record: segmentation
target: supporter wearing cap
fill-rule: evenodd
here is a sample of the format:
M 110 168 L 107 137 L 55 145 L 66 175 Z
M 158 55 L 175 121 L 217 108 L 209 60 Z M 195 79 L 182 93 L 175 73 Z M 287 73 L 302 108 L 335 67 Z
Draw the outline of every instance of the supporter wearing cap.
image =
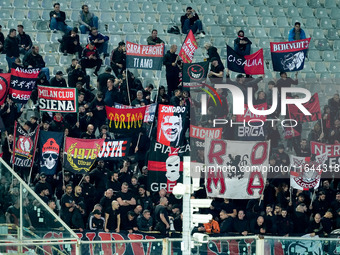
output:
M 214 57 L 213 56 L 210 60 L 211 64 L 211 69 L 209 73 L 208 72 L 208 77 L 209 77 L 211 82 L 214 84 L 221 84 L 223 80 L 224 66 L 221 62 L 220 64 L 218 58 Z
M 91 230 L 100 231 L 104 231 L 105 221 L 104 217 L 101 216 L 101 211 L 99 210 L 94 210 L 93 213 L 94 214 L 90 216 L 89 221 L 89 229 Z

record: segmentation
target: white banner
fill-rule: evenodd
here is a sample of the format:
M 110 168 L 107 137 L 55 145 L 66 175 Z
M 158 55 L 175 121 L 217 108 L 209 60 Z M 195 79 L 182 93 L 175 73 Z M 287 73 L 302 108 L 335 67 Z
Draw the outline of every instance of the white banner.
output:
M 312 188 L 318 188 L 320 184 L 320 180 L 323 167 L 323 165 L 326 161 L 328 157 L 326 153 L 316 156 L 314 161 L 309 157 L 298 157 L 290 154 L 291 173 L 290 171 L 290 184 L 292 188 L 300 190 L 308 190 Z
M 269 163 L 270 141 L 253 141 L 249 142 L 222 140 L 218 139 L 205 139 L 205 168 L 201 171 L 205 171 L 205 184 L 208 197 L 215 197 L 239 199 L 250 199 L 259 198 L 262 194 L 264 190 Z

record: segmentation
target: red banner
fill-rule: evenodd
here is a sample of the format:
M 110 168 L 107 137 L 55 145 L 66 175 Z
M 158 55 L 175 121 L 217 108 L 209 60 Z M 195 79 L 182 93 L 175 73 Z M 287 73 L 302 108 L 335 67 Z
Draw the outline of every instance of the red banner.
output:
M 194 35 L 192 31 L 190 30 L 183 44 L 179 53 L 179 55 L 182 59 L 184 63 L 191 63 L 193 59 L 195 50 L 199 47 L 198 46 Z
M 77 174 L 85 174 L 90 171 L 92 166 L 95 162 L 99 153 L 100 153 L 102 147 L 105 139 L 82 139 L 66 137 L 65 142 L 64 162 L 64 166 L 65 170 L 73 172 Z
M 78 102 L 77 89 L 75 88 L 64 88 L 56 87 L 42 86 L 38 86 L 39 107 L 41 111 L 58 112 L 68 112 L 73 113 L 77 112 L 77 100 Z
M 187 111 L 186 107 L 177 107 L 169 105 L 159 105 L 158 115 L 157 138 L 157 142 L 168 146 L 177 147 L 180 145 L 183 140 L 184 136 L 183 131 Z
M 284 130 L 284 139 L 290 139 L 294 137 L 300 136 L 300 133 L 293 128 L 291 127 L 285 127 Z
M 310 115 L 306 115 L 301 112 L 299 108 L 295 105 L 288 105 L 288 109 L 290 117 L 290 119 L 295 119 L 298 123 L 305 122 L 309 122 L 316 121 L 320 119 L 321 119 L 321 113 L 319 99 L 317 92 L 311 98 L 309 102 L 303 104 L 303 106 L 312 114 Z
M 3 73 L 5 74 L 0 74 L 0 105 L 1 105 L 5 102 L 6 98 L 9 88 L 11 76 L 11 74 L 7 73 Z
M 236 115 L 236 121 L 238 122 L 242 122 L 244 121 L 249 122 L 247 121 L 252 121 L 256 122 L 255 120 L 258 120 L 257 122 L 261 122 L 260 121 L 260 120 L 265 121 L 266 121 L 266 115 L 256 115 L 252 113 L 249 109 L 247 104 L 245 104 L 244 106 L 245 112 L 244 110 L 245 114 L 243 115 Z M 267 110 L 267 103 L 262 103 L 264 104 L 254 105 L 254 107 L 255 109 L 260 110 Z
M 263 49 L 260 49 L 260 50 L 250 55 L 245 55 L 244 58 L 246 59 L 246 63 L 244 67 L 244 70 L 246 74 L 251 75 L 257 75 L 264 74 L 264 64 Z
M 132 133 L 139 132 L 142 127 L 144 119 L 145 114 L 146 106 L 130 109 L 120 109 L 112 107 L 106 106 L 107 119 L 109 120 L 109 127 L 112 132 L 119 133 Z
M 206 136 L 207 137 L 214 139 L 221 139 L 222 137 L 222 128 L 205 128 L 192 125 L 190 125 L 190 137 L 192 138 L 196 138 L 201 140 L 205 140 Z

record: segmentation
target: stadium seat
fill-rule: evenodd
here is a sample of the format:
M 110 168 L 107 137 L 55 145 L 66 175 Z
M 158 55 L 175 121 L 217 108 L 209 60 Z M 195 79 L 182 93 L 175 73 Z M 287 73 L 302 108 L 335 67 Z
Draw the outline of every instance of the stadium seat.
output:
M 180 26 L 181 24 L 181 16 L 184 14 L 180 13 L 176 13 L 173 18 L 174 25 L 176 25 Z
M 7 8 L 12 8 L 13 7 L 12 2 L 11 0 L 1 0 L 0 2 L 0 6 L 2 9 Z
M 267 35 L 264 28 L 257 28 L 256 27 L 255 32 L 254 34 L 256 38 L 267 38 Z
M 235 2 L 234 0 L 221 0 L 221 3 L 228 5 L 232 5 L 236 3 Z
M 153 13 L 145 13 L 144 19 L 144 23 L 145 22 L 152 24 L 156 22 L 157 22 L 156 15 Z
M 99 6 L 99 10 L 107 12 L 107 11 L 111 11 L 112 9 L 112 2 L 106 1 L 100 1 Z
M 262 6 L 264 7 L 259 8 L 258 14 L 260 15 L 258 16 L 267 17 L 271 17 L 271 13 L 268 7 L 266 6 Z
M 247 17 L 253 16 L 257 16 L 255 9 L 253 6 L 250 6 L 244 9 L 244 15 L 249 16 Z
M 56 66 L 57 64 L 56 60 L 56 56 L 52 54 L 46 54 L 45 56 L 45 60 L 46 66 Z
M 320 62 L 316 64 L 315 67 L 315 72 L 321 74 L 321 73 L 325 73 L 328 72 L 328 71 L 324 63 L 325 62 Z
M 137 32 L 140 34 L 150 34 L 149 27 L 147 24 L 141 23 L 142 24 L 138 24 L 137 28 Z
M 70 9 L 73 10 L 81 10 L 81 6 L 84 4 L 80 1 L 78 0 L 73 0 L 71 1 L 70 2 Z
M 323 60 L 328 62 L 332 62 L 336 61 L 334 52 L 332 51 L 324 51 L 322 55 Z M 332 71 L 331 68 L 330 71 Z
M 313 39 L 322 39 L 326 38 L 324 36 L 323 30 L 321 29 L 314 29 L 313 34 Z
M 218 4 L 217 6 L 216 4 L 215 14 L 221 15 L 226 14 L 227 10 L 226 11 L 226 6 L 223 4 Z
M 232 26 L 227 26 L 225 31 L 225 35 L 228 37 L 236 37 L 237 35 L 235 28 Z
M 216 37 L 220 37 L 224 35 L 223 34 L 222 30 L 220 26 L 216 26 L 217 25 L 209 27 L 211 28 L 210 33 L 212 36 L 216 38 Z
M 163 25 L 159 23 L 156 23 L 151 26 L 152 29 L 156 29 L 158 33 L 158 35 L 164 35 L 166 34 L 164 30 Z M 148 32 L 151 33 L 151 30 Z
M 126 34 L 125 41 L 128 41 L 134 43 L 138 43 L 139 41 L 139 36 L 134 35 L 130 34 Z
M 247 0 L 235 0 L 235 2 L 237 5 L 244 6 L 248 6 L 249 5 L 249 1 Z
M 319 8 L 320 6 L 320 1 L 318 0 L 311 0 L 307 1 L 310 2 L 308 4 L 310 7 L 316 9 L 314 8 Z
M 332 22 L 330 18 L 321 18 L 320 21 L 320 28 L 325 29 L 332 29 L 333 27 Z
M 153 71 L 151 70 L 142 70 L 142 77 L 145 78 L 151 78 L 149 79 L 154 78 Z
M 167 4 L 163 2 L 158 2 L 156 8 L 157 12 L 162 13 L 167 13 L 169 11 L 168 4 Z
M 334 8 L 338 8 L 335 0 L 325 0 L 324 5 L 324 7 L 330 9 Z
M 129 23 L 124 23 L 122 28 L 122 32 L 126 34 L 135 33 L 135 29 L 133 24 Z
M 269 39 L 260 39 L 258 45 L 259 48 L 268 49 L 270 48 L 270 43 Z
M 209 4 L 205 3 L 201 5 L 200 12 L 201 13 L 204 15 L 208 15 L 206 14 L 211 15 L 212 13 L 212 11 L 210 3 Z
M 216 25 L 214 18 L 214 15 L 204 15 L 203 24 L 207 26 L 214 25 Z
M 88 41 L 88 35 L 86 34 L 79 34 L 80 44 L 84 45 L 83 46 L 87 45 Z M 111 36 L 110 37 L 111 39 Z
M 340 19 L 340 13 L 338 8 L 332 8 L 330 14 L 331 19 L 335 20 Z
M 282 17 L 278 17 L 276 21 L 276 25 L 281 28 L 285 28 L 289 27 L 288 21 L 286 17 L 284 16 Z
M 252 5 L 256 7 L 260 7 L 264 6 L 264 4 L 263 0 L 253 0 L 252 3 Z
M 182 13 L 183 11 L 182 5 L 179 3 L 175 3 L 171 5 L 171 12 L 176 13 Z
M 67 56 L 61 55 L 59 59 L 59 65 L 61 66 L 65 66 L 70 64 L 72 60 L 72 56 Z
M 310 18 L 314 18 L 313 9 L 307 6 L 304 6 L 301 11 L 301 17 L 305 19 Z M 301 0 L 297 1 L 299 2 Z
M 307 6 L 307 4 L 306 0 L 296 0 L 295 5 L 295 6 L 299 8 Z
M 155 11 L 152 4 L 148 2 L 144 2 L 146 3 L 143 3 L 141 10 L 144 12 L 153 12 L 151 13 L 155 12 Z
M 50 35 L 46 33 L 37 33 L 37 35 L 35 39 L 35 41 L 39 44 L 45 44 L 51 42 L 48 37 Z
M 288 8 L 286 16 L 289 18 L 301 18 L 299 13 L 298 8 L 297 8 L 293 6 L 292 6 Z
M 110 22 L 108 24 L 108 32 L 111 33 L 121 33 L 121 31 L 120 27 L 118 23 L 114 21 Z
M 319 51 L 331 50 L 331 48 L 327 39 L 321 39 L 316 41 L 316 46 L 315 44 L 316 49 L 321 50 Z
M 278 0 L 267 0 L 266 3 L 266 5 L 270 7 L 274 7 L 278 6 Z
M 330 62 L 329 70 L 334 73 L 340 73 L 340 62 L 332 62 L 331 64 Z
M 230 24 L 230 19 L 228 14 L 220 14 L 222 15 L 218 15 L 218 24 L 221 26 L 229 26 Z
M 142 17 L 141 13 L 137 12 L 138 13 L 130 13 L 130 19 L 129 19 L 131 23 L 136 24 L 143 23 Z
M 117 13 L 119 12 L 115 13 L 114 21 L 116 21 L 118 23 L 126 23 L 128 20 L 126 13 Z
M 160 21 L 164 23 L 162 24 L 168 24 L 173 22 L 171 18 L 171 17 L 170 13 L 161 13 L 160 16 Z
M 52 9 L 53 7 L 53 0 L 42 0 L 41 5 L 43 9 Z
M 282 39 L 282 37 L 281 33 L 279 29 L 275 27 L 271 27 L 273 28 L 270 28 L 269 33 L 269 37 L 272 39 Z
M 292 0 L 282 0 L 281 2 L 280 0 L 280 5 L 287 8 L 288 6 L 288 8 L 292 6 L 293 6 Z
M 36 0 L 30 0 L 29 2 L 28 0 L 28 5 L 27 5 L 29 9 L 36 9 L 34 10 L 38 9 L 42 9 L 41 8 L 38 1 Z
M 116 48 L 118 46 L 119 42 L 123 41 L 122 40 L 120 35 L 110 35 L 109 43 L 113 45 L 113 48 Z
M 310 61 L 319 62 L 321 61 L 320 54 L 318 50 L 309 50 L 308 53 L 308 58 Z
M 174 44 L 179 45 L 183 44 L 182 43 L 181 37 L 178 35 L 171 35 L 170 38 L 170 45 Z
M 13 14 L 13 18 L 20 21 L 21 20 L 22 20 L 26 19 L 27 15 L 25 14 L 27 14 L 26 10 L 20 9 L 14 9 Z
M 320 19 L 321 18 L 326 18 L 328 17 L 327 10 L 328 9 L 322 8 L 317 8 L 315 12 L 315 17 Z
M 339 40 L 339 35 L 336 29 L 332 28 L 330 29 L 328 29 L 327 38 L 327 39 L 334 40 Z
M 36 29 L 39 31 L 44 31 L 49 30 L 49 21 L 37 21 L 36 25 Z
M 147 37 L 149 36 L 145 35 L 142 35 L 140 38 L 139 43 L 143 45 L 147 45 Z
M 226 47 L 226 42 L 224 37 L 219 37 L 215 38 L 213 45 L 214 43 L 214 46 L 219 47 Z
M 274 6 L 273 8 L 272 15 L 274 17 L 280 18 L 282 17 L 286 17 L 284 11 L 282 7 L 278 6 Z
M 252 16 L 248 17 L 247 21 L 247 25 L 253 27 L 257 27 L 261 26 L 259 23 L 258 17 L 256 16 Z
M 274 27 L 274 23 L 272 18 L 270 17 L 263 17 L 261 22 L 262 26 L 267 27 L 265 28 L 269 28 Z
M 13 5 L 15 8 L 19 8 L 26 9 L 28 0 L 15 0 L 13 1 Z
M 113 6 L 113 10 L 117 12 L 121 12 L 125 11 L 125 6 L 123 2 L 114 2 Z
M 313 18 L 307 18 L 305 23 L 305 27 L 308 28 L 312 29 L 317 28 L 318 28 L 317 19 L 316 20 L 313 16 Z
M 12 20 L 14 19 L 10 20 L 9 19 L 7 26 L 8 29 L 14 28 L 17 29 L 17 25 L 23 23 L 16 20 Z
M 244 23 L 243 16 L 233 16 L 233 20 L 232 24 L 235 26 L 242 26 L 246 25 Z
M 235 16 L 243 15 L 241 10 L 239 6 L 237 5 L 231 5 L 229 11 L 230 15 Z

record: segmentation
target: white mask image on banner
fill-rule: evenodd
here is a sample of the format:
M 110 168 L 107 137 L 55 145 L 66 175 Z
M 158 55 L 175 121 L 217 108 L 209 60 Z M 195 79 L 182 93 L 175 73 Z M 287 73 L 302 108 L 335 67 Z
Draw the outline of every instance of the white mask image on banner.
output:
M 42 152 L 42 162 L 41 167 L 45 167 L 50 170 L 54 168 L 57 162 L 59 155 L 59 146 L 53 138 L 51 138 L 47 140 L 47 142 L 43 145 Z
M 180 177 L 180 157 L 178 156 L 171 156 L 167 158 L 166 163 L 166 176 L 168 180 L 172 182 L 177 181 Z
M 182 130 L 182 120 L 181 116 L 164 116 L 164 117 L 161 123 L 161 128 L 162 132 L 166 139 L 170 142 L 176 142 L 176 144 L 177 146 L 179 142 L 179 138 Z M 177 139 L 177 143 L 176 141 Z

